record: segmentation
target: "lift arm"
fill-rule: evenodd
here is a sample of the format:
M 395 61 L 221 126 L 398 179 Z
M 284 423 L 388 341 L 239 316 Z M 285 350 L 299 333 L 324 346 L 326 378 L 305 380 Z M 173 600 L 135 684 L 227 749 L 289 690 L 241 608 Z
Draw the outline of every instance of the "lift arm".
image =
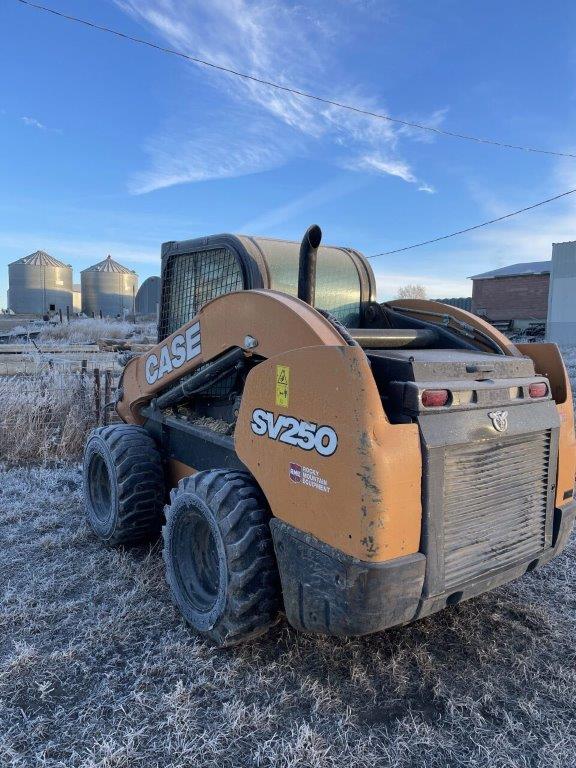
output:
M 145 354 L 130 360 L 123 373 L 116 410 L 123 420 L 130 423 L 144 423 L 139 410 L 163 392 L 208 363 L 215 361 L 232 349 L 242 350 L 245 357 L 255 354 L 262 358 L 268 358 L 289 350 L 313 346 L 346 346 L 346 341 L 328 320 L 302 300 L 283 293 L 269 290 L 247 290 L 223 295 L 206 304 L 194 318 Z

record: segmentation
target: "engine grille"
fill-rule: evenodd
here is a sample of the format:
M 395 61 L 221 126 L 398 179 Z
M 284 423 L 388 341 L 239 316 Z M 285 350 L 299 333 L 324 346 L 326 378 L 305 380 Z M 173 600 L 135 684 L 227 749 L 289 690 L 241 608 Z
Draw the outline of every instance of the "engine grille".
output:
M 444 581 L 446 589 L 460 585 L 489 570 L 510 565 L 542 550 L 546 544 L 546 520 L 548 501 L 551 431 L 515 436 L 473 444 L 447 448 L 445 454 L 444 508 Z

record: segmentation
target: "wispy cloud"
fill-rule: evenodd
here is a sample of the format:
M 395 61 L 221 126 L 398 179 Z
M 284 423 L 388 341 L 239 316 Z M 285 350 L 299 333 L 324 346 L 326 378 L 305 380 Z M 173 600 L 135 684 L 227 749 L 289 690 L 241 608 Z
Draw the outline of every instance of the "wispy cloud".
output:
M 267 169 L 283 163 L 295 153 L 305 155 L 321 150 L 335 164 L 352 170 L 397 176 L 428 191 L 433 188 L 420 180 L 398 150 L 399 141 L 421 139 L 421 134 L 390 123 L 317 103 L 249 81 L 203 68 L 202 75 L 228 102 L 226 116 L 230 115 L 230 101 L 234 102 L 233 113 L 250 110 L 250 119 L 241 124 L 223 118 L 212 122 L 209 137 L 187 136 L 170 121 L 162 133 L 146 143 L 145 150 L 150 159 L 150 168 L 137 174 L 130 182 L 130 190 L 135 193 L 148 192 L 174 184 L 235 176 Z M 321 7 L 255 0 L 128 0 L 114 0 L 119 7 L 138 21 L 150 27 L 169 45 L 183 52 L 287 86 L 295 86 L 328 95 L 334 99 L 385 112 L 385 104 L 369 94 L 361 93 L 345 73 L 338 76 L 338 63 L 334 56 L 334 19 L 327 25 Z M 445 111 L 437 110 L 429 118 L 421 117 L 422 122 L 441 123 Z M 219 148 L 215 155 L 202 149 L 206 142 Z M 253 120 L 260 121 L 261 131 L 245 129 Z M 334 82 L 343 83 L 338 92 L 334 92 Z
M 346 169 L 397 177 L 408 183 L 414 184 L 418 184 L 418 191 L 434 194 L 436 192 L 435 188 L 417 178 L 409 164 L 406 161 L 391 157 L 386 156 L 378 152 L 370 154 L 364 154 L 354 158 L 346 158 L 342 164 Z
M 144 194 L 155 190 L 186 183 L 236 177 L 270 169 L 278 165 L 282 159 L 280 151 L 257 140 L 230 138 L 224 143 L 220 135 L 202 136 L 187 139 L 179 136 L 167 136 L 149 140 L 145 149 L 151 160 L 150 169 L 134 174 L 129 183 L 129 191 L 133 194 Z
M 343 179 L 337 179 L 315 188 L 304 195 L 298 197 L 285 204 L 272 208 L 256 218 L 246 221 L 240 226 L 239 231 L 251 234 L 265 234 L 288 222 L 302 219 L 302 229 L 309 224 L 308 217 L 309 210 L 333 201 L 359 188 L 362 184 L 361 180 L 352 181 Z
M 378 153 L 373 154 L 366 154 L 354 159 L 345 162 L 345 167 L 356 170 L 361 170 L 399 177 L 401 179 L 409 183 L 415 183 L 417 180 L 409 166 L 406 162 L 399 160 L 389 159 Z
M 27 126 L 30 127 L 35 128 L 42 131 L 49 131 L 55 133 L 62 133 L 61 129 L 51 128 L 47 126 L 36 118 L 28 116 L 23 116 L 19 119 Z
M 30 117 L 24 116 L 20 119 L 25 125 L 36 128 L 42 130 L 47 130 L 47 126 L 46 126 L 37 119 Z

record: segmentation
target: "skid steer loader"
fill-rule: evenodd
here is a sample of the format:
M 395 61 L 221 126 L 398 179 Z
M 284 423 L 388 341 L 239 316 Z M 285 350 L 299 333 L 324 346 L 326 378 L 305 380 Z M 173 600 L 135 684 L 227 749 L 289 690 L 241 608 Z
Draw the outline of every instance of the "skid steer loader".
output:
M 283 613 L 298 630 L 342 636 L 368 634 L 417 619 L 491 589 L 546 563 L 564 547 L 574 522 L 575 440 L 571 386 L 555 344 L 515 345 L 482 319 L 455 307 L 424 299 L 376 303 L 374 275 L 365 257 L 351 249 L 320 246 L 321 230 L 313 225 L 300 243 L 227 235 L 164 244 L 158 345 L 125 365 L 114 406 L 123 423 L 97 429 L 88 437 L 84 461 L 84 492 L 89 525 L 110 546 L 144 542 L 162 532 L 166 573 L 173 599 L 190 625 L 219 646 L 230 645 L 263 633 Z

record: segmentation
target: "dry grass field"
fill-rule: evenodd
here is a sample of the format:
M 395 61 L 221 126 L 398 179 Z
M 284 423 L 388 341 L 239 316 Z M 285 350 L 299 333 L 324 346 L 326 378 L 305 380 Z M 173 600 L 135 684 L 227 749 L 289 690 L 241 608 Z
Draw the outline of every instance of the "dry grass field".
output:
M 0 470 L 0 767 L 7 768 L 346 768 L 414 767 L 571 768 L 576 762 L 576 541 L 553 563 L 505 587 L 404 628 L 361 639 L 343 640 L 300 635 L 281 621 L 266 637 L 245 646 L 218 652 L 192 635 L 170 602 L 158 546 L 116 552 L 103 548 L 84 525 L 78 465 L 68 463 L 61 466 L 7 466 Z

